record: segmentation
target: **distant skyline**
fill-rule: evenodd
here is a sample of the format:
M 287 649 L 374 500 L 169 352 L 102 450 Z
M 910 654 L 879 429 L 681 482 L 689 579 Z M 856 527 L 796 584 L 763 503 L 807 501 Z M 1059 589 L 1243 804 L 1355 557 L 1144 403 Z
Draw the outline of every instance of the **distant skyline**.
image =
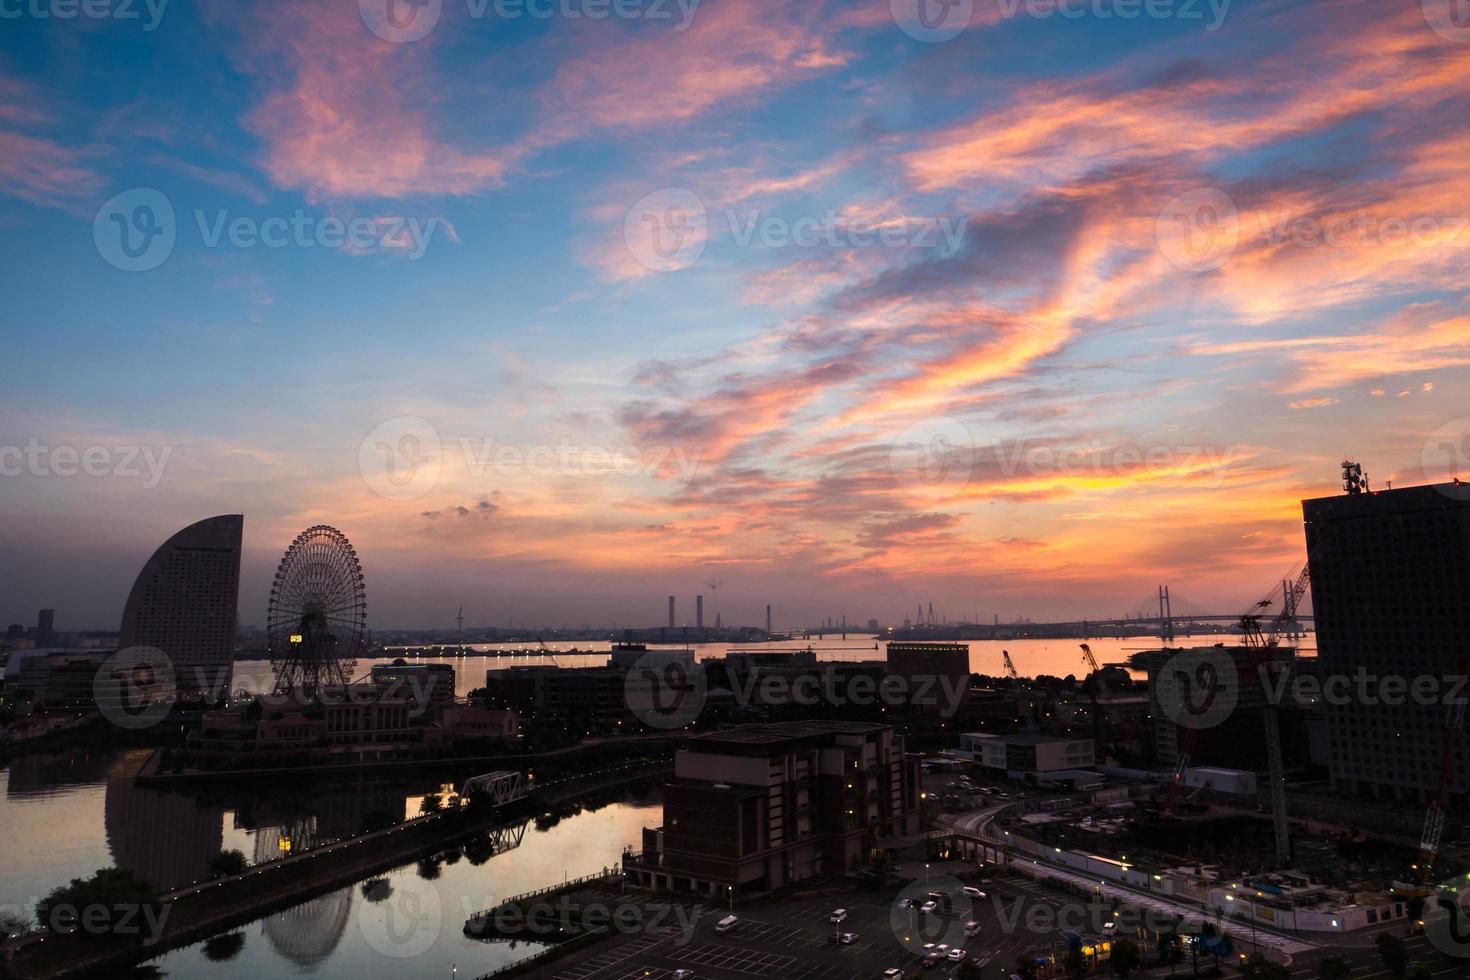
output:
M 132 580 L 157 545 L 186 524 L 220 513 L 245 513 L 240 623 L 261 625 L 275 562 L 297 532 L 317 522 L 341 527 L 362 556 L 371 627 L 450 627 L 461 604 L 467 623 L 663 624 L 670 592 L 685 610 L 705 591 L 707 622 L 760 625 L 771 602 L 778 628 L 844 615 L 897 622 L 920 601 L 953 618 L 1118 616 L 1163 583 L 1210 612 L 1243 609 L 1304 558 L 1299 500 L 1336 493 L 1339 460 L 1360 459 L 1376 486 L 1470 476 L 1470 206 L 1463 192 L 1470 151 L 1470 36 L 1440 3 L 1242 1 L 1144 6 L 1202 15 L 1119 17 L 1110 0 L 1078 5 L 1082 17 L 1042 16 L 1037 2 L 961 1 L 969 23 L 925 28 L 906 13 L 917 0 L 809 3 L 738 0 L 621 5 L 622 16 L 508 16 L 504 5 L 431 0 L 423 37 L 396 35 L 376 14 L 384 0 L 307 0 L 276 8 L 203 0 L 138 6 L 142 19 L 7 18 L 0 60 L 0 229 L 6 383 L 0 389 L 0 619 L 32 625 L 38 607 L 56 607 L 58 629 L 115 628 Z

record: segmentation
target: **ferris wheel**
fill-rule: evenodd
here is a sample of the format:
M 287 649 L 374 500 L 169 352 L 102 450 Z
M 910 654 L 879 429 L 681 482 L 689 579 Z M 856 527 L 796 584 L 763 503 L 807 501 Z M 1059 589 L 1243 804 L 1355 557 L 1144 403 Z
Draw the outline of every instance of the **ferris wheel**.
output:
M 366 630 L 366 605 L 364 580 L 357 554 L 344 534 L 332 526 L 316 525 L 300 533 L 284 553 L 274 579 L 269 600 L 267 620 L 269 652 L 278 692 L 297 690 L 311 695 L 324 687 L 347 684 L 364 645 Z

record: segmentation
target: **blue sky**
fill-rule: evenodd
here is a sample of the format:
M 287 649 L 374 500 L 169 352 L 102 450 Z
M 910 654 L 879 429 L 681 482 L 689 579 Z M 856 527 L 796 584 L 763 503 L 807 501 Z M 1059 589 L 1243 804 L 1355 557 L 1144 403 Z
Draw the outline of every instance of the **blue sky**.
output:
M 1463 169 L 1470 39 L 1443 3 L 1160 3 L 1131 20 L 1129 0 L 1088 0 L 1063 17 L 1043 0 L 976 0 L 925 10 L 945 39 L 914 25 L 917 1 L 783 4 L 705 0 L 691 10 L 626 1 L 631 17 L 586 18 L 598 0 L 562 0 L 548 18 L 473 17 L 465 0 L 319 0 L 282 7 L 169 0 L 154 25 L 147 7 L 97 3 L 104 17 L 57 18 L 67 0 L 29 0 L 0 9 L 0 222 L 8 381 L 0 397 L 5 617 L 29 622 L 36 606 L 57 605 L 64 626 L 110 626 L 146 554 L 180 525 L 217 512 L 247 514 L 242 622 L 260 621 L 275 557 L 309 523 L 337 523 L 364 554 L 375 626 L 446 623 L 462 601 L 470 621 L 658 623 L 664 596 L 716 580 L 726 620 L 757 622 L 770 601 L 789 624 L 832 616 L 898 618 L 916 602 L 1004 617 L 1114 613 L 1159 584 L 1242 608 L 1301 559 L 1299 499 L 1334 492 L 1339 458 L 1356 454 L 1379 481 L 1442 481 L 1470 464 L 1463 390 L 1467 351 Z M 156 481 L 123 462 L 146 451 L 162 463 Z M 120 228 L 145 243 L 141 268 L 120 249 Z M 395 36 L 391 23 L 435 24 L 423 37 Z M 60 475 L 89 448 L 96 472 Z M 296 224 L 279 248 L 257 240 Z

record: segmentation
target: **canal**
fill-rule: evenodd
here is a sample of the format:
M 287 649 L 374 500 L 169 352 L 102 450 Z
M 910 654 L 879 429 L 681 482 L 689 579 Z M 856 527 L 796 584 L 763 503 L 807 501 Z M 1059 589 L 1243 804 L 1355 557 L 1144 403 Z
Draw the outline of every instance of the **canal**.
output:
M 7 828 L 0 906 L 29 917 L 38 899 L 60 884 L 111 865 L 127 869 L 166 890 L 207 878 L 210 861 L 223 849 L 239 849 L 253 865 L 358 833 L 365 824 L 414 816 L 425 796 L 442 790 L 463 776 L 454 770 L 330 779 L 272 780 L 164 791 L 136 786 L 132 778 L 149 750 L 82 746 L 18 758 L 0 772 L 0 826 Z M 473 978 L 537 952 L 536 944 L 486 944 L 465 938 L 460 930 L 467 915 L 507 897 L 615 866 L 625 845 L 639 845 L 642 828 L 661 822 L 656 793 L 645 793 L 553 820 L 531 823 L 502 837 L 500 854 L 483 839 L 474 839 L 421 860 L 310 900 L 201 943 L 164 954 L 143 968 L 140 975 L 192 978 L 305 976 L 354 978 L 374 976 Z

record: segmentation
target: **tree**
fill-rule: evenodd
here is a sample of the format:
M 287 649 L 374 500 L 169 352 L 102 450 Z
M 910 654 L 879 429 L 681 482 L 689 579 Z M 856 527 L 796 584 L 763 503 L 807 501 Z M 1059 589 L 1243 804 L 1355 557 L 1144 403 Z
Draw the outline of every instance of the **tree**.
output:
M 248 865 L 245 854 L 237 849 L 228 849 L 222 851 L 211 860 L 209 867 L 210 878 L 218 878 L 241 874 L 245 871 Z
M 1070 977 L 1080 977 L 1086 968 L 1080 945 L 1069 945 L 1068 951 L 1065 958 L 1065 969 Z
M 1157 940 L 1157 951 L 1160 960 L 1170 966 L 1171 976 L 1175 974 L 1175 968 L 1184 957 L 1181 938 L 1176 928 L 1171 928 L 1159 933 Z
M 1318 965 L 1318 974 L 1319 980 L 1347 980 L 1351 973 L 1351 967 L 1346 959 L 1338 955 L 1330 955 L 1323 958 Z
M 463 845 L 463 853 L 471 866 L 479 867 L 495 856 L 494 842 L 488 833 L 479 833 L 469 838 Z
M 1198 951 L 1202 941 L 1212 954 L 1215 966 L 1219 967 L 1220 945 L 1222 937 L 1216 925 L 1206 921 L 1201 923 L 1201 930 L 1196 939 L 1195 947 Z M 1197 972 L 1197 955 L 1196 957 L 1196 974 Z
M 204 956 L 212 962 L 221 962 L 230 960 L 239 954 L 245 943 L 245 934 L 238 931 L 212 937 L 204 943 L 203 950 Z
M 441 796 L 436 793 L 431 793 L 424 796 L 421 803 L 420 812 L 425 815 L 438 812 L 442 809 L 443 803 Z
M 31 920 L 17 909 L 0 907 L 0 940 L 12 938 L 22 935 L 31 931 Z
M 1129 939 L 1118 939 L 1112 945 L 1109 959 L 1111 970 L 1120 977 L 1126 978 L 1133 971 L 1139 968 L 1142 962 L 1142 955 L 1137 943 Z
M 1033 957 L 1024 954 L 1017 957 L 1016 962 L 1016 974 L 1023 980 L 1036 980 L 1037 976 L 1037 968 Z
M 103 868 L 87 879 L 77 878 L 54 890 L 37 904 L 36 917 L 42 928 L 58 933 L 74 932 L 97 939 L 106 936 L 126 936 L 138 942 L 144 939 L 146 921 L 161 922 L 161 904 L 153 886 L 130 872 L 116 868 Z
M 1432 980 L 1433 975 L 1429 967 L 1424 965 L 1419 965 L 1407 973 L 1407 980 Z
M 390 882 L 382 878 L 375 878 L 364 882 L 361 886 L 361 893 L 367 902 L 375 904 L 383 902 L 393 894 L 393 889 Z
M 1403 976 L 1408 962 L 1408 956 L 1402 940 L 1392 934 L 1385 932 L 1380 934 L 1375 941 L 1386 969 L 1395 976 Z

